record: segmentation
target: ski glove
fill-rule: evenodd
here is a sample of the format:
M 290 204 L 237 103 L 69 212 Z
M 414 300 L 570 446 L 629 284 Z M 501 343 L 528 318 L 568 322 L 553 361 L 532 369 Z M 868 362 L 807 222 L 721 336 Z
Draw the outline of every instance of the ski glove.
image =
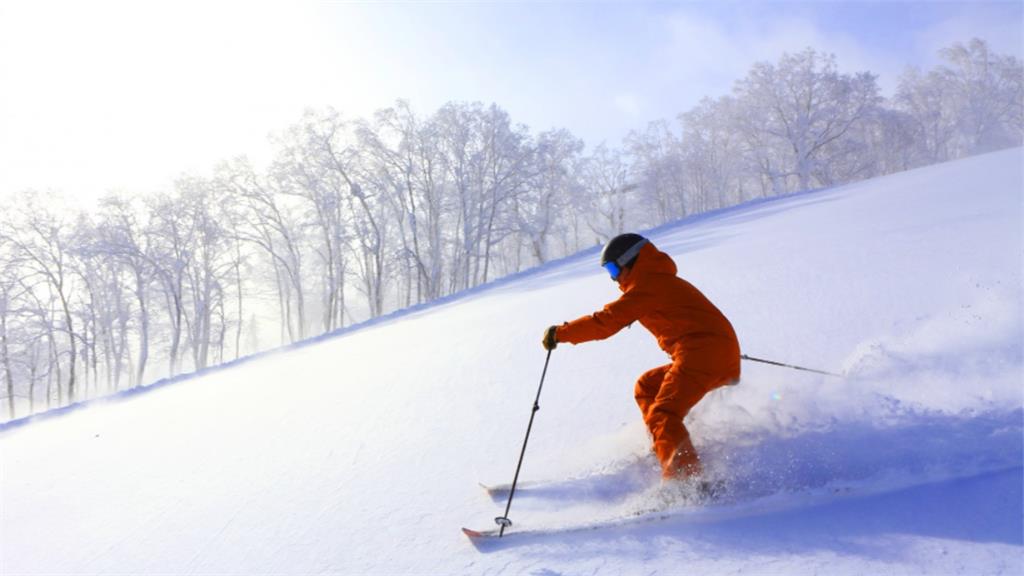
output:
M 550 326 L 545 332 L 542 340 L 542 344 L 546 350 L 550 351 L 556 349 L 558 341 L 556 334 L 557 326 Z

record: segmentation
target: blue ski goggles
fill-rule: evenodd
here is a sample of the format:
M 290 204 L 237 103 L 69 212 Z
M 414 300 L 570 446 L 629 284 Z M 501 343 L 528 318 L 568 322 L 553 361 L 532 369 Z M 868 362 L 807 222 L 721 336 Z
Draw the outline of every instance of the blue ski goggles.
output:
M 604 264 L 603 267 L 609 274 L 612 280 L 618 280 L 618 278 L 621 273 L 621 269 L 615 261 L 611 261 Z
M 630 263 L 638 256 L 642 247 L 649 243 L 647 239 L 643 238 L 627 250 L 616 259 L 605 263 L 602 266 L 609 274 L 612 280 L 617 281 L 622 271 L 622 266 L 618 263 Z

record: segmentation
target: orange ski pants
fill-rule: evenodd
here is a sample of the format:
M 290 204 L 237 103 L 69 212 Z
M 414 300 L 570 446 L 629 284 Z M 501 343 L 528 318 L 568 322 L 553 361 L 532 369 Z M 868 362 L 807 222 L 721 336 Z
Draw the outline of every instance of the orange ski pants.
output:
M 661 464 L 664 478 L 688 477 L 701 474 L 702 470 L 700 460 L 683 421 L 688 412 L 710 391 L 722 386 L 734 383 L 739 377 L 738 370 L 727 370 L 717 374 L 688 368 L 683 361 L 677 360 L 671 363 L 648 371 L 641 376 L 635 385 L 635 399 L 642 413 L 646 425 L 653 438 L 653 449 Z

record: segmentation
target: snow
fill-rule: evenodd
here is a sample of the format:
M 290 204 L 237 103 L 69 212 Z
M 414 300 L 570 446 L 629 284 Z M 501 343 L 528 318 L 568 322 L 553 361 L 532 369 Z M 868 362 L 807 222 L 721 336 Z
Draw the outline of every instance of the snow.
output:
M 842 379 L 745 362 L 742 384 L 710 394 L 687 419 L 711 472 L 728 480 L 733 500 L 660 520 L 547 536 L 510 537 L 478 551 L 458 528 L 487 529 L 504 509 L 476 484 L 511 482 L 544 359 L 540 341 L 544 327 L 593 311 L 618 294 L 590 250 L 430 306 L 418 307 L 308 343 L 128 394 L 0 427 L 0 573 L 342 574 L 440 573 L 449 574 L 1024 574 L 1024 425 L 1022 266 L 1022 151 L 1017 149 L 706 215 L 652 231 L 649 237 L 732 319 L 747 354 L 846 373 Z M 657 476 L 631 392 L 636 376 L 667 359 L 639 326 L 602 342 L 561 346 L 553 353 L 522 473 L 524 480 L 563 480 L 545 495 L 517 496 L 510 515 L 518 528 L 577 525 L 636 512 L 658 497 Z

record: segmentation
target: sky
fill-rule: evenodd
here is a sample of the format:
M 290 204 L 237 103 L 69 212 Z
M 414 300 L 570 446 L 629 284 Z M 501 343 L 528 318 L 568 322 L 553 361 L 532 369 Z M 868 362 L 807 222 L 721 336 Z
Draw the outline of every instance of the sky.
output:
M 534 133 L 564 127 L 592 146 L 603 142 L 616 147 L 625 135 L 659 119 L 673 120 L 705 97 L 723 96 L 757 61 L 777 61 L 782 54 L 810 47 L 836 55 L 841 72 L 870 71 L 878 75 L 883 92 L 890 95 L 907 64 L 927 68 L 938 64 L 938 49 L 980 36 L 998 53 L 1023 57 L 1024 3 L 1018 2 L 457 2 L 62 2 L 0 0 L 0 197 L 26 189 L 53 190 L 89 201 L 109 192 L 146 193 L 168 189 L 179 174 L 206 174 L 220 161 L 246 154 L 259 166 L 273 155 L 268 136 L 298 121 L 304 109 L 333 107 L 349 118 L 365 117 L 404 98 L 421 114 L 429 114 L 448 101 L 495 102 Z

